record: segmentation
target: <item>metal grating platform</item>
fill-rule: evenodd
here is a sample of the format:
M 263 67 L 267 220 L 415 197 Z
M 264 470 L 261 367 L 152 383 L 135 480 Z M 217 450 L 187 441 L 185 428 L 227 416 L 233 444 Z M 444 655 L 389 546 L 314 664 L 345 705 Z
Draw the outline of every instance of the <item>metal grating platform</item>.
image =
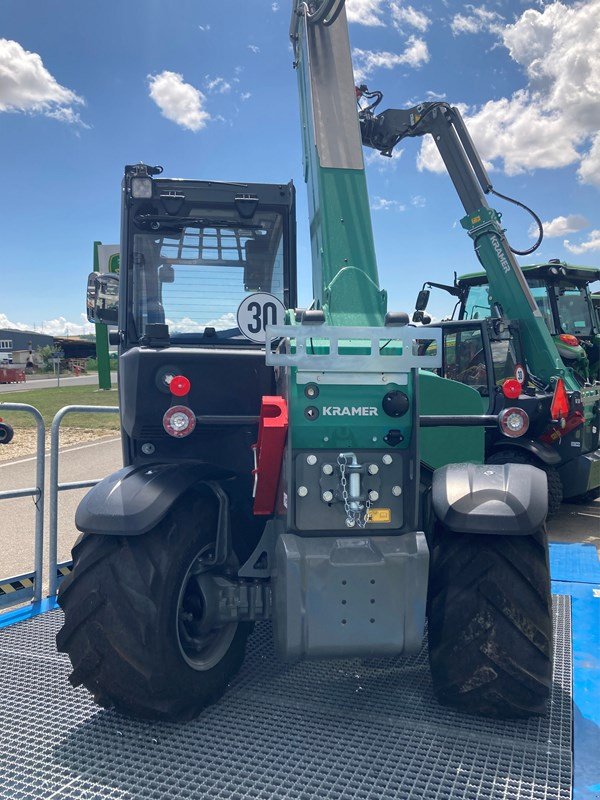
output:
M 54 637 L 62 621 L 58 610 L 0 630 L 0 796 L 1 800 L 92 799 L 149 800 L 207 798 L 223 800 L 378 800 L 412 798 L 464 800 L 565 800 L 571 796 L 571 655 L 569 598 L 555 597 L 555 674 L 552 701 L 547 718 L 518 722 L 494 722 L 457 714 L 437 706 L 432 694 L 425 651 L 411 659 L 381 659 L 369 661 L 307 662 L 289 667 L 273 659 L 269 625 L 258 626 L 250 642 L 244 667 L 225 697 L 191 724 L 138 723 L 94 706 L 85 690 L 70 688 L 68 660 L 55 652 Z

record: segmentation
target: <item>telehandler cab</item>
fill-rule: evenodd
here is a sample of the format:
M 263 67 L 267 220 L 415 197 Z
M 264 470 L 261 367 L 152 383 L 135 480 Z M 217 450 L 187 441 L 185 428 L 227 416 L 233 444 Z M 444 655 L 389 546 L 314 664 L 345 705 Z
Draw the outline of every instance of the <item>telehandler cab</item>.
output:
M 378 280 L 343 0 L 309 4 L 294 0 L 291 29 L 302 109 L 304 162 L 309 191 L 315 299 L 309 309 L 295 309 L 294 187 L 167 180 L 145 165 L 126 167 L 122 190 L 121 271 L 118 302 L 119 384 L 125 467 L 96 485 L 79 505 L 75 522 L 82 533 L 73 551 L 74 567 L 60 587 L 59 602 L 66 617 L 57 644 L 73 661 L 72 684 L 87 686 L 99 703 L 136 716 L 174 720 L 191 719 L 223 693 L 242 663 L 247 639 L 256 621 L 272 619 L 275 648 L 284 660 L 412 654 L 420 649 L 427 615 L 432 684 L 440 701 L 471 713 L 513 718 L 544 712 L 552 678 L 551 605 L 545 522 L 546 474 L 528 465 L 485 466 L 483 462 L 483 429 L 498 419 L 481 413 L 477 391 L 431 372 L 441 365 L 441 332 L 408 326 L 407 314 L 387 311 L 387 297 Z M 91 276 L 88 298 L 92 320 L 115 315 L 111 276 Z

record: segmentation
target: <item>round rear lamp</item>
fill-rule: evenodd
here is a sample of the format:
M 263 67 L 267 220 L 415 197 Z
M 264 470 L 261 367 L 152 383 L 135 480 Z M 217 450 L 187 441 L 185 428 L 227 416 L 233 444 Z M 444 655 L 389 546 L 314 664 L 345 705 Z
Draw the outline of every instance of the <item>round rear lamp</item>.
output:
M 163 426 L 166 433 L 176 438 L 182 438 L 187 436 L 192 433 L 196 425 L 196 418 L 194 412 L 190 409 L 184 406 L 173 406 L 167 410 L 163 417 Z
M 529 418 L 526 412 L 522 408 L 511 407 L 503 410 L 498 417 L 500 429 L 505 436 L 512 438 L 516 438 L 522 436 L 527 432 L 529 425 Z
M 515 378 L 510 378 L 505 380 L 502 386 L 502 391 L 504 395 L 507 399 L 515 399 L 519 397 L 521 393 L 522 389 L 522 384 Z
M 174 375 L 169 382 L 169 390 L 174 396 L 183 397 L 189 393 L 191 388 L 191 384 L 188 378 L 182 375 Z

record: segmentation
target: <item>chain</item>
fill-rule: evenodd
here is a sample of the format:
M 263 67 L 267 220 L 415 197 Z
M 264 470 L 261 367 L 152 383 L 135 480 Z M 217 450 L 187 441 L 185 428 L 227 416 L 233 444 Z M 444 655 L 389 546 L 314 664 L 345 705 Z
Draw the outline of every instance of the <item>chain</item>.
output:
M 344 504 L 344 508 L 346 515 L 346 523 L 347 527 L 357 527 L 364 530 L 369 519 L 369 514 L 371 506 L 371 500 L 367 498 L 365 506 L 365 513 L 361 517 L 360 510 L 350 508 L 349 497 L 347 487 L 346 468 L 348 463 L 346 457 L 341 454 L 337 457 L 337 461 L 340 471 L 340 483 L 342 491 L 342 497 Z

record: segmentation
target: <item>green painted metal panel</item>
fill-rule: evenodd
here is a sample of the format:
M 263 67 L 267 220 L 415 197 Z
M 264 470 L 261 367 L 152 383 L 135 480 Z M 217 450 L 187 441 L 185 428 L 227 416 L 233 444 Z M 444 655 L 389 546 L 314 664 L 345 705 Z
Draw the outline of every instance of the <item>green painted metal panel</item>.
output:
M 420 428 L 420 460 L 433 470 L 449 463 L 461 463 L 465 462 L 484 463 L 484 428 L 474 427 L 442 427 L 440 428 Z M 466 415 L 482 413 L 481 397 L 476 390 L 463 384 L 440 377 L 433 373 L 422 370 L 419 374 L 419 406 L 421 415 L 460 414 Z
M 290 411 L 290 441 L 293 449 L 320 449 L 339 448 L 343 450 L 357 448 L 390 450 L 383 438 L 391 428 L 400 430 L 405 439 L 394 449 L 404 449 L 408 447 L 412 434 L 412 420 L 410 410 L 413 400 L 413 391 L 409 375 L 407 386 L 393 383 L 377 385 L 320 385 L 318 398 L 310 400 L 304 396 L 304 386 L 295 383 L 296 370 L 292 370 L 290 396 L 288 400 Z M 386 393 L 398 389 L 405 393 L 409 399 L 409 411 L 399 419 L 390 417 L 382 411 L 382 400 Z M 304 412 L 310 407 L 318 409 L 318 417 L 310 420 Z

